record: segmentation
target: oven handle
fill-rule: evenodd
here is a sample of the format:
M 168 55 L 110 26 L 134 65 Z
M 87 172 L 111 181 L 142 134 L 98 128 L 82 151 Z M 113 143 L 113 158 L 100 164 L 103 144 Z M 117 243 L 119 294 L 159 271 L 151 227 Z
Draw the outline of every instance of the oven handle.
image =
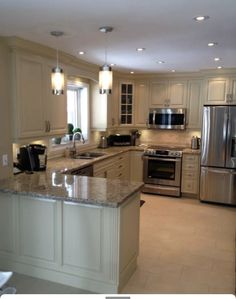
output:
M 143 159 L 149 160 L 162 161 L 173 162 L 177 161 L 181 161 L 181 158 L 178 157 L 174 158 L 163 158 L 153 157 L 147 156 L 143 156 Z

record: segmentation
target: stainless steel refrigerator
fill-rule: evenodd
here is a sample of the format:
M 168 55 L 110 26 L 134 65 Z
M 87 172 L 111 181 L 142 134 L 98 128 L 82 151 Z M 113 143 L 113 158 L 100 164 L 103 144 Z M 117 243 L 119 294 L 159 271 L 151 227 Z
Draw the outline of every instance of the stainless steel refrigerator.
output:
M 206 105 L 203 109 L 202 137 L 201 150 L 201 167 L 200 190 L 200 201 L 222 203 L 232 205 L 236 205 L 236 106 L 218 106 Z

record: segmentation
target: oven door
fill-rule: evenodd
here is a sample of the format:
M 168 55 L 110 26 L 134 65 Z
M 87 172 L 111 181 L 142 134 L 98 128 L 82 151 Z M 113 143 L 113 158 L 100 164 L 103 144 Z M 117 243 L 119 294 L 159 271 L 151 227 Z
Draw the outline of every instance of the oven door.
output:
M 179 187 L 180 186 L 181 178 L 181 158 L 157 157 L 143 156 L 144 162 L 144 183 L 149 184 L 151 184 L 173 186 Z

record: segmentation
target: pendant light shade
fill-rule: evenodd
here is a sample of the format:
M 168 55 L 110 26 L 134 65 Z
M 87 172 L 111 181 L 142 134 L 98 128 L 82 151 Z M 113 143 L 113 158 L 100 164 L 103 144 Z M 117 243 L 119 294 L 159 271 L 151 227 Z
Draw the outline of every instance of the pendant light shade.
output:
M 57 66 L 52 69 L 51 78 L 52 93 L 55 95 L 60 95 L 64 93 L 64 81 L 65 83 L 63 69 L 58 66 L 58 48 L 56 53 L 57 55 L 56 59 L 57 59 L 56 65 Z M 52 36 L 59 37 L 63 35 L 64 33 L 60 31 L 52 31 L 51 34 Z
M 113 76 L 111 67 L 105 64 L 101 67 L 100 66 L 99 79 L 99 90 L 100 94 L 111 94 L 112 88 L 112 80 Z
M 101 68 L 100 66 L 99 77 L 99 93 L 102 94 L 111 94 L 112 92 L 112 78 L 113 76 L 111 67 L 107 64 L 107 43 L 106 41 L 105 54 L 105 63 Z M 113 28 L 108 26 L 104 26 L 104 27 L 99 28 L 100 32 L 107 33 L 112 31 L 113 29 Z
M 64 94 L 64 74 L 62 68 L 58 67 L 54 67 L 52 70 L 51 76 L 52 92 L 55 95 L 59 95 Z

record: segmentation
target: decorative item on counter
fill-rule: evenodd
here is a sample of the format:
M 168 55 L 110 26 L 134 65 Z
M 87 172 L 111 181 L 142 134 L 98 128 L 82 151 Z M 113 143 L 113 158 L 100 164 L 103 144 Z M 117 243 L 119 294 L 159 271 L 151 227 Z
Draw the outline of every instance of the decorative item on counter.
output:
M 61 144 L 61 139 L 63 138 L 59 137 L 55 137 L 54 140 L 54 144 Z
M 82 134 L 82 132 L 80 128 L 76 128 L 73 130 L 73 134 L 77 133 L 78 132 Z M 76 140 L 80 140 L 81 138 L 81 137 L 79 134 L 76 136 L 75 137 Z M 72 137 L 72 139 L 73 139 L 73 138 Z

